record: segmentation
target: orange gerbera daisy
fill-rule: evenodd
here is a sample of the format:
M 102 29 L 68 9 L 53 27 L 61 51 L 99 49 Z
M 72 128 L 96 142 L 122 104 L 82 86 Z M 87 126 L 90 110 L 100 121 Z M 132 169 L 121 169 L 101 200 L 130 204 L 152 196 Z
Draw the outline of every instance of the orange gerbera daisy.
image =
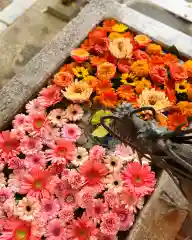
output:
M 148 61 L 146 60 L 138 60 L 136 61 L 132 64 L 131 69 L 134 74 L 139 77 L 144 77 L 148 76 L 149 72 L 149 68 Z
M 168 119 L 167 122 L 169 130 L 175 130 L 179 125 L 183 124 L 187 125 L 188 123 L 187 116 L 182 114 L 181 112 L 175 112 L 173 113 L 168 115 Z
M 73 49 L 71 53 L 71 55 L 72 59 L 79 63 L 81 63 L 87 60 L 88 60 L 89 56 L 89 52 L 82 48 L 75 48 L 77 49 Z
M 128 85 L 124 85 L 120 86 L 117 90 L 117 93 L 119 97 L 129 102 L 135 102 L 136 98 L 136 93 L 135 95 L 134 88 L 132 86 Z
M 98 40 L 102 38 L 106 38 L 107 37 L 107 33 L 106 29 L 105 29 L 101 27 L 97 27 L 95 28 L 91 31 L 89 32 L 88 36 L 91 43 L 91 44 L 95 44 Z
M 98 80 L 95 87 L 96 87 L 96 91 L 99 96 L 102 92 L 108 91 L 107 90 L 112 88 L 112 84 L 109 80 L 105 79 L 103 80 Z
M 192 102 L 184 101 L 180 101 L 182 102 L 177 103 L 177 105 L 179 108 L 182 114 L 188 116 L 188 117 L 192 116 Z
M 116 66 L 114 64 L 107 62 L 100 64 L 97 68 L 97 77 L 101 80 L 109 79 L 107 80 L 109 80 L 113 78 L 116 72 Z
M 152 87 L 151 81 L 144 78 L 140 79 L 142 80 L 136 82 L 136 85 L 135 90 L 137 94 L 141 94 L 142 92 L 145 88 L 149 89 L 153 88 Z
M 86 77 L 82 80 L 84 81 L 92 88 L 95 90 L 98 80 L 96 77 L 90 75 Z
M 73 70 L 73 68 L 75 68 L 79 65 L 75 62 L 73 62 L 69 64 L 66 64 L 62 67 L 61 68 L 59 71 L 60 72 L 69 72 L 73 75 L 74 75 Z
M 183 80 L 188 78 L 188 73 L 186 69 L 182 64 L 178 63 L 173 63 L 169 65 L 171 77 L 176 81 L 183 81 Z
M 147 46 L 146 51 L 147 53 L 151 55 L 158 55 L 162 54 L 162 50 L 161 46 L 153 43 L 151 43 Z
M 90 59 L 90 61 L 93 66 L 97 66 L 107 61 L 105 58 L 100 57 L 96 56 L 92 56 Z
M 72 83 L 74 79 L 74 75 L 69 72 L 58 72 L 54 77 L 54 81 L 53 81 L 55 85 L 60 86 L 58 87 L 63 87 L 63 88 L 67 87 Z
M 139 47 L 146 47 L 152 40 L 145 35 L 143 35 L 139 34 L 141 35 L 136 35 L 135 38 L 134 38 L 137 43 L 138 43 Z
M 191 77 L 192 77 L 192 60 L 189 60 L 184 63 L 184 67 L 185 67 L 188 73 L 188 76 Z
M 113 31 L 112 28 L 113 26 L 117 24 L 117 21 L 114 19 L 106 19 L 108 20 L 104 20 L 103 24 L 103 28 L 107 31 L 109 32 Z
M 164 64 L 168 66 L 172 63 L 177 63 L 178 62 L 178 58 L 174 55 L 170 53 L 168 53 L 163 56 Z
M 118 98 L 117 100 L 117 95 L 113 89 L 108 89 L 99 96 L 98 97 L 99 102 L 102 104 L 107 107 L 114 108 L 116 106 L 117 102 Z
M 80 47 L 88 51 L 92 50 L 91 49 L 91 45 L 88 39 L 86 39 L 81 43 Z
M 164 60 L 163 56 L 159 55 L 152 55 L 150 59 L 150 65 L 164 65 Z

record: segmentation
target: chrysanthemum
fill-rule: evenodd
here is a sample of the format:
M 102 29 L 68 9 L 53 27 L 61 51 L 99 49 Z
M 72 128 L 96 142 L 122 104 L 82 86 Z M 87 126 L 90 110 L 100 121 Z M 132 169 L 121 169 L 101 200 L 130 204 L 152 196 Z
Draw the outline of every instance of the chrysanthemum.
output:
M 116 235 L 118 233 L 120 226 L 120 220 L 119 216 L 115 213 L 110 212 L 105 214 L 104 214 L 101 219 L 102 221 L 100 227 L 100 229 L 103 234 L 110 235 Z
M 185 67 L 188 73 L 188 76 L 191 77 L 192 77 L 192 60 L 189 60 L 184 63 L 184 67 Z
M 119 60 L 117 66 L 118 64 L 118 70 L 123 73 L 128 74 L 129 73 L 131 69 L 132 61 L 129 59 L 121 59 Z
M 102 161 L 105 155 L 105 148 L 101 147 L 103 146 L 96 145 L 92 147 L 89 152 L 89 158 L 92 160 Z
M 81 134 L 81 129 L 77 126 L 79 125 L 74 124 L 70 123 L 72 124 L 64 124 L 61 130 L 61 135 L 64 139 L 75 142 L 76 141 L 78 140 Z
M 61 72 L 63 71 L 59 71 L 54 77 L 53 83 L 59 87 L 60 87 L 64 88 L 69 86 L 71 83 L 72 85 L 72 83 L 74 79 L 74 75 L 71 73 L 67 71 Z
M 117 89 L 117 93 L 120 98 L 127 101 L 128 102 L 135 102 L 136 100 L 136 95 L 134 89 L 131 85 L 122 85 Z
M 148 61 L 146 60 L 138 60 L 136 61 L 132 64 L 131 69 L 134 74 L 139 77 L 144 77 L 148 76 L 149 72 L 149 68 Z
M 97 77 L 101 80 L 107 80 L 105 79 L 109 80 L 113 78 L 116 72 L 116 68 L 114 64 L 107 62 L 105 62 L 103 63 L 99 65 L 98 64 L 97 71 Z
M 122 166 L 122 161 L 120 157 L 115 155 L 108 155 L 105 160 L 105 163 L 110 172 L 119 172 Z
M 115 32 L 121 32 L 119 33 L 125 32 L 128 28 L 128 26 L 124 24 L 120 23 L 118 23 L 112 26 L 112 30 Z
M 166 68 L 162 66 L 158 65 L 154 66 L 153 65 L 150 69 L 150 73 L 151 79 L 154 84 L 156 83 L 159 84 L 165 84 L 168 80 L 168 76 Z
M 77 190 L 81 189 L 83 187 L 85 180 L 83 176 L 82 177 L 80 173 L 75 170 L 71 170 L 69 173 L 69 176 L 68 181 L 70 185 L 71 188 Z
M 123 185 L 123 182 L 122 182 L 120 174 L 115 172 L 115 173 L 107 175 L 105 179 L 105 183 L 107 188 L 113 190 L 115 192 L 120 192 Z
M 40 91 L 39 96 L 38 98 L 37 98 L 41 105 L 45 106 L 43 107 L 48 107 L 57 103 L 61 101 L 62 100 L 61 91 L 60 87 L 59 87 L 55 85 L 51 85 L 46 88 L 44 88 Z
M 130 190 L 135 192 L 138 195 L 142 196 L 150 194 L 153 192 L 155 187 L 156 181 L 154 171 L 153 173 L 148 165 L 141 165 L 140 163 L 136 162 L 131 162 L 133 163 L 128 163 L 127 168 L 123 171 L 122 176 L 124 183 Z
M 117 95 L 113 89 L 108 89 L 110 90 L 107 90 L 103 92 L 102 93 L 99 97 L 98 95 L 98 101 L 105 106 L 110 108 L 114 108 L 116 106 L 118 98 L 117 99 Z
M 7 218 L 11 218 L 11 217 L 15 216 L 15 214 L 16 202 L 14 198 L 10 198 L 6 200 L 0 210 L 0 211 L 2 215 L 1 214 L 0 219 L 4 217 L 5 217 L 6 214 Z M 2 209 L 2 213 L 1 211 Z
M 27 173 L 24 175 L 21 181 L 20 193 L 22 194 L 26 194 L 29 196 L 30 196 L 34 197 L 38 199 L 46 198 L 50 198 L 51 194 L 52 191 L 54 186 L 52 186 L 51 181 L 51 177 L 50 173 L 46 170 L 44 170 L 39 167 L 34 167 Z
M 67 121 L 66 115 L 64 110 L 62 109 L 55 109 L 51 111 L 47 117 L 50 122 L 54 125 L 58 127 L 62 127 Z
M 26 136 L 22 139 L 21 140 L 20 147 L 22 152 L 27 155 L 27 154 L 29 155 L 30 154 L 34 154 L 38 152 L 39 151 L 41 151 L 42 147 L 42 142 L 40 138 L 34 138 Z
M 74 165 L 79 166 L 81 165 L 88 160 L 89 156 L 88 157 L 88 153 L 86 149 L 82 147 L 78 147 L 75 154 L 73 159 L 72 162 Z
M 40 213 L 42 218 L 46 221 L 50 220 L 51 219 L 52 219 L 58 215 L 60 208 L 60 206 L 57 199 L 41 199 L 41 213 Z
M 12 198 L 13 196 L 13 194 L 9 188 L 3 187 L 5 188 L 1 188 L 0 191 L 0 207 L 2 207 L 6 200 Z
M 112 55 L 119 59 L 130 58 L 132 57 L 133 49 L 133 44 L 132 46 L 131 42 L 129 38 L 117 38 L 112 41 L 111 41 L 109 45 L 109 49 Z
M 146 52 L 151 55 L 158 55 L 162 53 L 162 49 L 161 46 L 153 43 L 152 43 L 148 44 L 148 45 L 146 49 Z
M 93 204 L 94 198 L 97 192 L 91 187 L 85 187 L 79 192 L 78 193 L 77 199 L 78 205 L 82 208 L 87 208 L 88 206 Z
M 26 112 L 29 114 L 35 114 L 39 112 L 39 113 L 43 113 L 45 112 L 45 108 L 38 99 L 33 99 L 35 100 L 31 100 L 28 104 L 26 104 L 25 108 L 26 106 Z
M 14 128 L 17 129 L 18 129 L 24 132 L 25 131 L 24 126 L 23 126 L 28 118 L 29 117 L 24 114 L 17 114 L 12 122 Z
M 152 84 L 151 84 L 150 80 L 148 80 L 144 78 L 140 79 L 142 80 L 136 82 L 136 85 L 135 90 L 137 94 L 141 94 L 144 89 L 146 88 L 147 89 L 151 89 L 152 88 Z
M 64 240 L 66 239 L 65 234 L 65 230 L 63 221 L 62 221 L 59 219 L 54 219 L 52 220 L 47 224 L 46 231 L 45 235 L 47 240 Z
M 66 117 L 69 121 L 73 121 L 73 122 L 81 120 L 84 114 L 84 112 L 80 105 L 76 104 L 73 104 L 69 105 L 65 111 Z
M 135 38 L 134 38 L 137 43 L 138 43 L 139 47 L 146 47 L 151 41 L 152 40 L 145 35 L 136 35 Z
M 46 151 L 47 159 L 53 163 L 62 164 L 66 164 L 67 162 L 72 160 L 75 153 L 75 147 L 72 141 L 61 139 L 60 139 L 56 141 L 56 146 L 51 149 L 50 149 Z
M 134 50 L 133 54 L 136 60 L 149 60 L 150 58 L 148 54 L 146 52 L 139 49 L 135 51 Z
M 168 66 L 172 63 L 177 63 L 178 62 L 178 58 L 174 55 L 170 53 L 168 53 L 163 56 L 164 64 Z
M 116 145 L 116 146 L 114 154 L 119 157 L 120 157 L 121 160 L 126 161 L 130 161 L 134 159 L 135 157 L 135 153 L 134 153 L 132 148 L 130 146 L 126 146 L 123 144 L 120 144 Z
M 70 221 L 74 218 L 74 210 L 73 208 L 68 206 L 67 204 L 66 206 L 62 206 L 62 208 L 60 212 L 59 211 L 59 216 L 61 220 L 62 220 L 66 223 Z
M 0 189 L 5 187 L 6 185 L 6 180 L 4 174 L 5 173 L 0 172 Z
M 157 91 L 153 88 L 149 90 L 145 88 L 139 96 L 138 102 L 140 107 L 148 106 L 152 107 L 157 111 L 161 111 L 161 110 L 165 109 L 171 105 L 167 97 L 166 98 L 165 92 L 159 91 Z
M 25 221 L 29 221 L 29 222 L 40 216 L 39 211 L 40 213 L 40 206 L 39 202 L 35 198 L 28 196 L 29 197 L 25 197 L 21 200 L 20 200 L 16 206 L 15 211 L 15 215 L 19 217 L 20 219 Z
M 108 211 L 108 207 L 106 203 L 102 201 L 104 200 L 102 199 L 94 199 L 93 203 L 87 206 L 86 211 L 87 215 L 96 220 L 96 222 L 101 220 L 100 219 L 103 215 L 105 213 Z
M 61 205 L 61 209 L 64 206 L 72 207 L 74 210 L 77 206 L 77 200 L 78 202 L 77 196 L 77 192 L 74 190 L 66 189 L 62 192 L 61 192 L 59 197 L 58 197 L 60 205 Z
M 83 81 L 78 81 L 80 82 L 75 82 L 68 87 L 65 92 L 63 92 L 64 97 L 73 102 L 78 102 L 80 103 L 88 101 L 91 95 L 93 90 L 87 83 Z
M 175 113 L 170 113 L 168 116 L 167 124 L 169 129 L 174 131 L 177 127 L 183 124 L 186 124 L 186 127 L 188 123 L 187 116 L 182 114 L 181 112 L 173 112 Z
M 84 176 L 85 180 L 85 185 L 88 186 L 92 187 L 99 190 L 103 190 L 104 184 L 103 186 L 104 177 L 108 174 L 108 170 L 106 166 L 103 164 L 97 161 L 91 160 L 87 160 L 82 166 L 81 164 L 80 170 L 80 174 Z
M 95 41 L 95 42 L 92 46 L 92 50 L 97 54 L 101 56 L 102 56 L 106 53 L 107 53 L 109 46 L 109 39 L 106 37 L 102 38 L 100 38 L 96 40 Z
M 96 226 L 93 221 L 84 215 L 82 217 L 77 219 L 78 220 L 73 220 L 71 224 L 67 226 L 67 235 L 68 239 L 85 240 L 91 239 L 91 237 L 93 237 L 97 234 L 98 230 L 96 227 Z
M 184 80 L 180 82 L 176 82 L 175 85 L 175 89 L 177 93 L 187 93 L 187 92 L 190 87 L 190 84 L 186 81 L 188 80 Z

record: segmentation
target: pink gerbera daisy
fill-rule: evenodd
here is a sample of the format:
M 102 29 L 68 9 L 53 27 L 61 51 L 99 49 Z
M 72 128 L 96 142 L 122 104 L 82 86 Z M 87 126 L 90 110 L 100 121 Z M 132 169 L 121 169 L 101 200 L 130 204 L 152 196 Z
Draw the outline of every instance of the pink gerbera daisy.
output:
M 119 194 L 120 200 L 123 205 L 127 205 L 126 206 L 129 210 L 129 211 L 133 212 L 135 209 L 139 201 L 139 197 L 135 192 L 131 191 L 130 190 L 128 187 L 123 187 L 120 193 Z
M 43 168 L 44 168 L 47 161 L 46 160 L 46 156 L 45 158 L 44 152 L 41 151 L 32 155 L 27 155 L 24 161 L 27 168 L 29 169 L 34 167 L 35 166 L 39 166 Z
M 61 130 L 61 134 L 64 139 L 74 141 L 78 140 L 81 134 L 81 129 L 75 124 L 65 124 Z
M 54 187 L 51 183 L 51 177 L 50 173 L 46 170 L 40 169 L 42 168 L 35 166 L 37 167 L 33 167 L 29 172 L 24 175 L 22 180 L 21 183 L 20 191 L 18 191 L 22 194 L 27 194 L 30 196 L 32 196 L 38 199 L 46 198 L 50 198 L 52 192 Z
M 93 203 L 88 205 L 86 209 L 86 211 L 87 215 L 93 218 L 97 221 L 100 221 L 100 219 L 103 215 L 105 213 L 108 211 L 108 207 L 106 203 L 104 203 L 102 199 L 94 199 Z
M 105 152 L 105 150 L 102 146 L 96 145 L 92 147 L 89 152 L 89 156 L 91 160 L 95 160 L 100 161 L 104 158 Z
M 47 221 L 55 217 L 56 217 L 59 212 L 60 208 L 60 206 L 57 199 L 42 199 L 41 202 L 41 215 L 44 220 Z
M 46 88 L 44 88 L 40 91 L 39 96 L 37 99 L 40 103 L 42 105 L 45 107 L 48 107 L 57 103 L 61 101 L 62 99 L 61 94 L 61 90 L 58 86 L 54 85 L 51 85 Z
M 119 216 L 115 213 L 110 212 L 105 214 L 104 214 L 101 219 L 102 221 L 100 227 L 101 232 L 106 235 L 116 235 L 118 233 L 120 226 L 120 220 Z
M 117 147 L 116 148 L 114 154 L 121 158 L 121 160 L 128 161 L 130 161 L 134 159 L 135 157 L 135 155 L 131 147 L 127 146 L 126 146 L 123 144 L 119 144 L 115 146 Z
M 0 172 L 0 189 L 5 187 L 6 185 L 6 180 L 4 174 L 5 173 Z
M 13 197 L 13 193 L 11 192 L 9 188 L 1 188 L 0 191 L 0 206 L 1 208 L 7 199 L 11 199 Z
M 85 208 L 89 205 L 92 205 L 94 200 L 94 198 L 96 194 L 95 190 L 93 188 L 89 187 L 84 187 L 78 194 L 77 200 L 78 204 L 81 208 Z
M 25 124 L 25 122 L 27 118 L 28 117 L 24 114 L 17 114 L 12 122 L 14 128 L 17 129 L 22 129 L 24 124 Z
M 51 148 L 55 147 L 56 143 L 55 144 L 56 139 L 60 138 L 60 130 L 59 128 L 55 128 L 54 126 L 54 128 L 48 125 L 46 125 L 41 131 L 41 135 L 42 143 L 46 145 Z
M 72 142 L 72 141 L 61 139 L 60 139 L 56 141 L 56 145 L 53 149 L 49 150 L 46 151 L 47 159 L 53 163 L 62 164 L 66 164 L 67 162 L 72 160 L 75 153 L 75 146 Z
M 67 222 L 71 221 L 74 217 L 74 211 L 73 207 L 69 207 L 67 204 L 66 206 L 64 205 L 59 213 L 59 215 L 60 219 L 67 223 Z
M 84 112 L 82 108 L 81 109 L 80 105 L 76 104 L 73 104 L 69 105 L 65 111 L 66 112 L 66 116 L 69 121 L 73 121 L 74 122 L 82 119 Z
M 67 189 L 66 189 L 60 194 L 59 198 L 59 202 L 61 206 L 68 206 L 73 208 L 77 207 L 77 192 L 73 190 Z
M 42 142 L 40 138 L 34 138 L 26 136 L 21 140 L 21 142 L 20 147 L 22 152 L 27 155 L 32 154 L 34 154 L 38 152 L 39 151 L 41 151 L 42 147 Z
M 67 120 L 65 111 L 62 109 L 54 109 L 49 113 L 48 117 L 49 121 L 54 125 L 58 127 L 62 127 L 68 120 Z
M 104 178 L 108 173 L 108 170 L 105 165 L 97 161 L 89 160 L 84 163 L 83 164 L 80 168 L 80 174 L 85 177 L 85 182 L 86 186 L 89 186 L 94 188 L 98 190 L 98 192 L 102 191 L 104 187 L 104 182 L 103 184 Z
M 83 214 L 82 218 L 78 218 L 77 220 L 73 220 L 71 224 L 67 227 L 67 237 L 70 239 L 83 240 L 87 240 L 92 238 L 90 237 L 95 237 L 98 231 L 98 230 L 96 227 L 96 226 L 93 221 L 84 215 Z
M 55 219 L 51 220 L 48 224 L 46 229 L 46 233 L 45 235 L 47 240 L 63 240 L 67 239 L 65 237 L 65 230 L 63 222 L 59 219 Z
M 142 196 L 150 194 L 154 191 L 155 185 L 156 184 L 155 173 L 151 171 L 150 167 L 147 165 L 141 165 L 140 163 L 136 162 L 131 162 L 133 163 L 128 163 L 127 168 L 123 171 L 122 176 L 125 186 L 126 186 L 131 190 L 129 191 L 133 191 L 138 195 Z
M 27 104 L 26 105 L 26 112 L 29 114 L 43 113 L 45 112 L 45 108 L 40 102 L 38 99 L 35 99 L 31 101 Z

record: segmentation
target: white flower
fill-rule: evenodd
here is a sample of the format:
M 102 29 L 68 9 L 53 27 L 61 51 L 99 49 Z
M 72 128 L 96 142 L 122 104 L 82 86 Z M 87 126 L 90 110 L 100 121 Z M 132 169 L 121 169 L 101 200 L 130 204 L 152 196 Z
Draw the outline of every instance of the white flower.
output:
M 119 172 L 122 166 L 122 161 L 120 157 L 113 155 L 108 155 L 105 160 L 106 165 L 110 171 L 111 172 Z
M 6 185 L 6 180 L 4 175 L 5 174 L 1 172 L 0 175 L 0 189 L 5 187 Z
M 121 191 L 123 184 L 122 180 L 121 179 L 120 174 L 116 173 L 112 174 L 107 175 L 107 176 L 104 181 L 105 181 L 106 185 L 108 189 L 111 189 L 116 193 Z
M 84 162 L 88 160 L 88 153 L 86 149 L 82 147 L 78 147 L 74 158 L 72 161 L 73 164 L 77 166 L 79 166 L 83 164 Z

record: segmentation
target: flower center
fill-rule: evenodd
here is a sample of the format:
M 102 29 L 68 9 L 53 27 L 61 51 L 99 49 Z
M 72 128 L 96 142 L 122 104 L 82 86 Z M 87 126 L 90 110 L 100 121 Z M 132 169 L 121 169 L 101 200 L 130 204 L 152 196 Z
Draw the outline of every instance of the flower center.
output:
M 27 240 L 27 232 L 23 230 L 16 230 L 15 239 L 18 240 Z
M 68 132 L 70 135 L 74 135 L 75 132 L 74 129 L 69 129 Z
M 60 117 L 62 116 L 58 115 L 55 117 L 59 120 L 62 118 Z
M 4 194 L 2 195 L 0 195 L 0 202 L 3 203 L 7 200 L 7 196 Z
M 31 210 L 31 206 L 28 205 L 26 208 L 27 213 L 28 212 L 31 212 L 32 208 Z
M 183 89 L 184 91 L 185 87 L 184 85 L 180 85 L 179 87 L 182 91 Z
M 117 186 L 119 185 L 119 182 L 118 181 L 114 181 L 114 185 Z
M 77 113 L 77 111 L 75 110 L 71 112 L 73 113 L 71 114 L 76 115 Z
M 42 188 L 42 182 L 41 184 L 40 180 L 37 180 L 35 183 L 35 187 L 38 189 Z
M 73 92 L 78 93 L 82 93 L 82 89 L 80 87 L 76 87 L 75 91 Z
M 112 166 L 116 166 L 116 162 L 114 161 L 112 161 L 111 164 Z
M 79 155 L 78 154 L 77 159 L 81 160 L 79 159 L 82 159 L 82 157 L 83 156 Z
M 66 198 L 66 202 L 69 203 L 73 202 L 74 200 L 74 196 L 70 195 L 69 194 Z
M 48 212 L 50 212 L 52 209 L 52 205 L 50 204 L 46 204 L 45 206 L 45 210 Z
M 53 235 L 55 236 L 59 236 L 61 231 L 61 229 L 59 228 L 55 228 L 53 231 Z
M 157 101 L 157 100 L 156 96 L 151 96 L 149 99 L 149 104 L 151 105 L 155 105 Z
M 136 183 L 140 183 L 141 182 L 141 178 L 140 177 L 136 177 L 135 179 Z

